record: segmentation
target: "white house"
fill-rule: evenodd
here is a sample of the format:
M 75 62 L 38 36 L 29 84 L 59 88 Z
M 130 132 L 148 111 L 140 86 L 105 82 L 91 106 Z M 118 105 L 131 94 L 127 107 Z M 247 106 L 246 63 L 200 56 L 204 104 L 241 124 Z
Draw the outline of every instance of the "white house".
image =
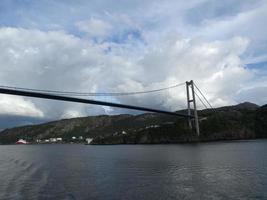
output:
M 93 139 L 91 138 L 86 138 L 87 145 L 88 144 L 90 144 Z
M 50 138 L 50 140 L 49 138 L 50 142 L 56 142 L 58 140 L 55 138 Z

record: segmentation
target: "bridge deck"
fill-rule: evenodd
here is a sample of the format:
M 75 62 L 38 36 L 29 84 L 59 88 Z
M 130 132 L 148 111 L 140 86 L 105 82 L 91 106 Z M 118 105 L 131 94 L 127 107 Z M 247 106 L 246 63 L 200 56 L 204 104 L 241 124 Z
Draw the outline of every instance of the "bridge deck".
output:
M 20 96 L 31 97 L 45 99 L 57 100 L 61 101 L 74 102 L 87 104 L 91 104 L 98 105 L 115 107 L 120 108 L 135 110 L 136 110 L 159 113 L 176 116 L 181 117 L 189 118 L 193 118 L 193 116 L 174 112 L 172 112 L 161 110 L 149 108 L 136 106 L 123 104 L 108 102 L 94 100 L 77 98 L 72 97 L 55 95 L 51 94 L 35 92 L 33 92 L 18 90 L 0 88 L 0 93 L 4 94 Z

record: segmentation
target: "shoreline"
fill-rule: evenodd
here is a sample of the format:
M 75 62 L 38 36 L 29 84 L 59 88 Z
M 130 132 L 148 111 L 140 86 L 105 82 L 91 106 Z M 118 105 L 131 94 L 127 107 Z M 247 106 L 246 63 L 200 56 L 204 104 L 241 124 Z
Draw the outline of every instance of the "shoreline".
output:
M 170 143 L 127 143 L 109 144 L 96 144 L 78 143 L 38 143 L 20 144 L 0 144 L 0 146 L 25 146 L 32 145 L 30 146 L 37 145 L 83 145 L 100 146 L 105 146 L 126 145 L 132 146 L 141 145 L 149 146 L 160 145 L 175 145 L 180 144 L 184 145 L 189 144 L 198 144 L 213 143 L 228 142 L 226 143 L 237 142 L 250 142 L 262 140 L 267 140 L 267 138 L 252 138 L 250 139 L 231 139 L 219 140 L 201 141 L 184 142 Z

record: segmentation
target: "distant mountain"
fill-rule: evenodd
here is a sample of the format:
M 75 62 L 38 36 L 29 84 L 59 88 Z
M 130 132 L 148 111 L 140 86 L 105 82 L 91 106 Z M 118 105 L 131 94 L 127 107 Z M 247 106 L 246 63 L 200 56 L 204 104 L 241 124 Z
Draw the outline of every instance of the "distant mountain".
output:
M 147 144 L 170 143 L 193 142 L 227 140 L 246 139 L 263 138 L 267 138 L 267 105 L 261 107 L 247 102 L 233 106 L 228 106 L 214 109 L 208 109 L 199 111 L 200 125 L 200 137 L 197 136 L 194 130 L 189 130 L 186 120 L 182 119 L 177 119 L 174 124 L 163 124 L 158 127 L 152 127 L 139 130 L 125 134 L 120 134 L 109 136 L 99 136 L 93 140 L 93 144 Z
M 241 103 L 233 106 L 226 106 L 219 108 L 217 108 L 218 112 L 220 110 L 249 110 L 253 111 L 257 110 L 260 106 L 256 104 L 248 102 L 243 102 L 245 103 Z
M 79 118 L 67 119 L 36 125 L 26 126 L 8 129 L 3 130 L 0 135 L 0 143 L 5 144 L 11 144 L 22 138 L 30 142 L 52 138 L 62 137 L 65 142 L 71 142 L 73 137 L 93 138 L 93 144 L 133 144 L 144 143 L 148 144 L 161 143 L 174 143 L 183 142 L 206 141 L 216 140 L 237 139 L 262 138 L 267 136 L 266 130 L 267 122 L 267 105 L 261 107 L 255 104 L 246 102 L 233 106 L 229 106 L 213 109 L 208 109 L 199 111 L 200 121 L 200 130 L 201 134 L 198 138 L 194 131 L 189 129 L 187 123 L 186 119 L 160 114 L 149 113 L 138 115 L 119 115 L 111 116 L 105 115 Z
M 241 103 L 237 105 L 236 104 L 236 108 L 241 109 L 252 110 L 256 110 L 261 106 L 259 106 L 256 104 L 248 102 L 243 102 L 245 103 Z
M 135 130 L 143 127 L 152 125 L 157 124 L 162 124 L 171 122 L 175 122 L 176 117 L 165 115 L 150 113 L 138 115 L 137 116 L 131 115 L 120 115 L 110 116 L 106 115 L 86 117 L 69 119 L 65 119 L 57 121 L 42 124 L 38 125 L 32 125 L 19 127 L 8 129 L 3 130 L 0 135 L 0 143 L 6 144 L 7 143 L 13 143 L 21 138 L 25 139 L 30 142 L 38 140 L 42 140 L 52 138 L 62 137 L 64 141 L 72 141 L 71 137 L 77 137 L 81 136 L 84 138 L 94 138 L 98 136 L 106 136 L 111 135 L 117 132 Z

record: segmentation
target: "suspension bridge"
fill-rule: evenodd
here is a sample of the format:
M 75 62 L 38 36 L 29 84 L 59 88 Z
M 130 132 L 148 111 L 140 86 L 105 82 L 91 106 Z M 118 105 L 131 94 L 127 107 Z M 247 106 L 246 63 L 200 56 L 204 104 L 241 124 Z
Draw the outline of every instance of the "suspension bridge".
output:
M 18 87 L 4 86 L 0 86 L 0 94 L 4 94 L 36 98 L 63 101 L 80 103 L 97 105 L 106 106 L 135 110 L 165 114 L 180 117 L 186 118 L 188 120 L 188 124 L 191 129 L 195 129 L 197 135 L 201 134 L 200 133 L 199 128 L 199 123 L 197 110 L 196 99 L 195 97 L 197 97 L 204 107 L 208 109 L 208 108 L 213 109 L 210 103 L 203 93 L 195 83 L 191 80 L 171 86 L 152 90 L 132 92 L 121 92 L 95 93 L 73 92 L 66 91 L 48 90 L 35 89 Z M 91 99 L 81 98 L 79 97 L 84 97 L 107 96 L 111 97 L 120 96 L 126 96 L 143 94 L 154 93 L 179 87 L 181 86 L 186 86 L 187 106 L 187 114 L 185 114 L 163 110 L 151 108 L 132 105 L 95 100 Z

